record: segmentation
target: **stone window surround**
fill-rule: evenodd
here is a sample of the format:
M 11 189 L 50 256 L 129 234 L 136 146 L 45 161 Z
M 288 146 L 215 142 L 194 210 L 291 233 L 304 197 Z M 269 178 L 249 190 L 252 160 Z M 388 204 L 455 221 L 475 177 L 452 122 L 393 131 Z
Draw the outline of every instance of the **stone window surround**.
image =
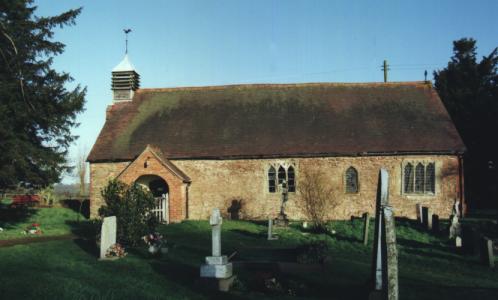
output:
M 349 195 L 355 195 L 360 193 L 360 187 L 361 189 L 360 180 L 360 173 L 357 168 L 352 165 L 351 165 L 347 167 L 343 174 L 343 190 L 344 194 Z M 357 191 L 355 192 L 348 192 L 347 189 L 347 171 L 351 168 L 353 168 L 356 172 L 357 178 L 356 176 L 357 184 Z
M 296 188 L 295 192 L 289 192 L 288 195 L 293 195 L 297 193 L 297 186 L 298 171 L 295 162 L 283 161 L 278 161 L 276 162 L 270 163 L 266 165 L 265 174 L 265 189 L 267 194 L 280 194 L 281 192 L 278 181 L 278 169 L 281 167 L 285 168 L 286 180 L 288 180 L 288 170 L 291 166 L 294 170 L 294 184 Z M 272 166 L 275 170 L 276 188 L 275 192 L 270 192 L 269 189 L 269 171 Z
M 404 196 L 409 199 L 429 198 L 433 198 L 437 196 L 440 192 L 440 186 L 438 178 L 440 177 L 440 168 L 441 170 L 440 162 L 430 159 L 407 159 L 402 161 L 401 166 L 400 174 L 401 182 L 400 191 L 400 195 Z M 435 170 L 435 175 L 434 179 L 435 183 L 435 192 L 433 193 L 428 192 L 420 193 L 412 192 L 414 193 L 405 193 L 404 189 L 405 183 L 405 176 L 404 172 L 405 170 L 405 166 L 409 163 L 411 163 L 413 167 L 414 177 L 415 182 L 415 171 L 417 164 L 421 163 L 424 167 L 424 170 L 426 170 L 428 164 L 433 162 Z

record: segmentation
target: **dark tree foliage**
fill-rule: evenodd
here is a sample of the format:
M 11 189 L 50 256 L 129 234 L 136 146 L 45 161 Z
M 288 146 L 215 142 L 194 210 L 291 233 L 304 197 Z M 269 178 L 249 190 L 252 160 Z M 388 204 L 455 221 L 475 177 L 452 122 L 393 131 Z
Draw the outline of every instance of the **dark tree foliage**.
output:
M 99 210 L 100 217 L 116 216 L 117 220 L 117 238 L 118 242 L 127 245 L 136 245 L 140 242 L 142 237 L 155 231 L 158 221 L 151 212 L 155 205 L 155 200 L 151 192 L 144 189 L 136 183 L 130 186 L 116 180 L 112 180 L 108 184 L 102 191 L 102 195 L 104 199 L 105 203 Z
M 33 14 L 36 9 L 31 0 L 0 1 L 0 190 L 18 185 L 33 186 L 44 186 L 58 181 L 62 172 L 68 169 L 65 159 L 68 147 L 76 137 L 71 134 L 71 128 L 77 126 L 75 119 L 77 114 L 83 111 L 86 88 L 77 87 L 72 90 L 67 90 L 64 85 L 72 80 L 69 74 L 52 69 L 53 58 L 63 52 L 65 45 L 53 40 L 53 30 L 56 26 L 61 27 L 75 24 L 75 18 L 81 12 L 81 8 L 69 11 L 53 17 L 39 17 Z
M 476 56 L 476 40 L 464 38 L 453 42 L 453 48 L 454 54 L 446 68 L 434 73 L 435 87 L 454 122 L 468 150 L 465 159 L 465 180 L 469 205 L 477 205 L 474 207 L 496 206 L 498 202 L 496 189 L 498 185 L 497 169 L 498 165 L 498 139 L 496 135 L 498 128 L 498 76 L 497 72 L 498 60 L 497 48 L 478 62 Z

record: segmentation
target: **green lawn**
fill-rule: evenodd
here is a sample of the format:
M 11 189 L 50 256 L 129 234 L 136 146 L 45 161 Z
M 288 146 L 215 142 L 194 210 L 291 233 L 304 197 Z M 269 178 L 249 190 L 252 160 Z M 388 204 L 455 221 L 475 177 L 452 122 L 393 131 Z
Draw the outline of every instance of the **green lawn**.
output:
M 190 221 L 160 227 L 160 231 L 165 235 L 170 245 L 168 254 L 158 258 L 149 257 L 144 248 L 131 249 L 128 257 L 115 261 L 100 262 L 96 259 L 97 250 L 91 241 L 83 239 L 72 241 L 57 241 L 0 248 L 0 295 L 5 299 L 25 299 L 29 298 L 54 299 L 174 299 L 265 299 L 269 298 L 288 299 L 365 299 L 371 270 L 371 244 L 366 248 L 360 241 L 362 225 L 360 220 L 335 222 L 331 226 L 338 232 L 333 236 L 303 232 L 296 224 L 286 231 L 281 231 L 279 241 L 266 241 L 266 226 L 262 223 L 238 221 L 224 221 L 222 236 L 223 253 L 230 254 L 237 251 L 234 261 L 290 261 L 294 258 L 292 249 L 313 240 L 324 240 L 329 247 L 329 258 L 323 269 L 300 272 L 296 274 L 281 274 L 269 264 L 254 265 L 250 268 L 235 269 L 238 279 L 235 288 L 227 294 L 221 294 L 203 291 L 197 283 L 199 276 L 199 266 L 210 252 L 210 227 L 207 222 Z M 413 223 L 405 220 L 397 220 L 397 229 L 400 257 L 400 299 L 498 299 L 498 272 L 481 265 L 476 258 L 457 255 L 443 236 L 437 237 L 424 232 Z M 278 288 L 264 289 L 263 278 L 277 278 Z
M 53 236 L 67 234 L 71 233 L 75 223 L 77 223 L 78 217 L 78 213 L 66 208 L 31 208 L 27 209 L 11 210 L 0 209 L 0 226 L 3 230 L 0 234 L 0 240 L 6 240 L 31 237 Z M 27 227 L 34 223 L 40 224 L 43 234 L 39 235 L 29 234 L 27 235 L 23 233 Z M 83 218 L 80 214 L 80 219 L 84 219 Z

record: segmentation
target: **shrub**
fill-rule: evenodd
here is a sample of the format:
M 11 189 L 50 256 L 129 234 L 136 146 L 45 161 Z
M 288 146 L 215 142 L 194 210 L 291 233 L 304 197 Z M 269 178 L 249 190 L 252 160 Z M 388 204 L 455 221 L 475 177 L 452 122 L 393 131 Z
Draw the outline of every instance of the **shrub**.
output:
M 158 222 L 151 212 L 155 205 L 155 200 L 152 194 L 137 184 L 127 185 L 119 181 L 113 180 L 102 190 L 102 195 L 106 204 L 99 209 L 99 214 L 101 217 L 116 216 L 117 220 L 117 239 L 120 243 L 133 246 L 138 244 L 143 236 L 151 232 L 154 232 Z
M 299 184 L 298 191 L 302 200 L 302 210 L 306 217 L 313 223 L 314 229 L 318 232 L 327 232 L 327 214 L 335 208 L 338 204 L 338 198 L 333 198 L 333 191 L 327 182 L 326 176 L 321 172 L 316 170 L 312 171 L 307 170 L 302 173 L 302 179 Z

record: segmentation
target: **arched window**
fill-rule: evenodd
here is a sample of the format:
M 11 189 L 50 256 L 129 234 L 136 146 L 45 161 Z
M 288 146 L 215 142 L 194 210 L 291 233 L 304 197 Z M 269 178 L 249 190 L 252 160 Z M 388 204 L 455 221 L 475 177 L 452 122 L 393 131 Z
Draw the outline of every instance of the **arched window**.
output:
M 278 184 L 279 184 L 283 183 L 286 179 L 286 172 L 285 170 L 281 165 L 278 170 Z
M 435 193 L 435 167 L 434 163 L 429 163 L 426 168 L 425 192 L 428 193 Z
M 294 168 L 291 165 L 288 169 L 287 173 L 288 177 L 288 192 L 294 192 L 296 191 L 295 178 Z
M 349 167 L 346 171 L 345 177 L 346 189 L 346 193 L 357 193 L 358 191 L 358 174 L 356 169 L 352 167 Z
M 276 172 L 274 167 L 272 166 L 271 166 L 268 172 L 268 181 L 269 191 L 270 193 L 274 193 L 276 190 Z
M 416 167 L 415 174 L 415 192 L 418 193 L 423 193 L 424 191 L 425 170 L 424 165 L 422 165 L 422 163 L 418 163 Z
M 413 167 L 411 163 L 409 163 L 405 165 L 404 170 L 404 192 L 407 193 L 413 193 L 413 184 L 414 180 Z

